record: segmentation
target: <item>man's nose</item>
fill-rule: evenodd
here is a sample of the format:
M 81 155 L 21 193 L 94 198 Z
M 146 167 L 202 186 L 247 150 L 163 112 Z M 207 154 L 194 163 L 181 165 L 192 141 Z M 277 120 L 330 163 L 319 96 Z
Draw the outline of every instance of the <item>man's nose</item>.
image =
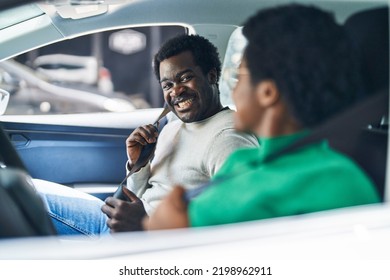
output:
M 179 96 L 184 92 L 185 88 L 183 85 L 177 84 L 175 83 L 172 88 L 170 93 L 171 97 L 175 97 Z

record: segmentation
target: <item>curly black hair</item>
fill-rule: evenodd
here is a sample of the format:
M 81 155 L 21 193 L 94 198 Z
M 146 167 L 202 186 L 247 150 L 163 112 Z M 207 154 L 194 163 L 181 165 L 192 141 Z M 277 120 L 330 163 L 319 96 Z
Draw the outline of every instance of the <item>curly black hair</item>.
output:
M 207 75 L 210 70 L 215 69 L 217 72 L 217 82 L 221 74 L 221 62 L 219 56 L 218 50 L 210 41 L 203 37 L 198 35 L 180 35 L 171 39 L 164 43 L 156 54 L 155 54 L 153 62 L 154 72 L 158 80 L 160 80 L 160 75 L 159 68 L 162 61 L 171 57 L 179 54 L 186 51 L 190 51 L 193 55 L 196 65 L 200 66 L 204 75 Z
M 361 90 L 359 66 L 356 56 L 356 51 L 349 40 L 343 27 L 336 23 L 332 14 L 311 6 L 306 6 L 298 4 L 292 4 L 260 11 L 255 15 L 248 19 L 244 25 L 243 33 L 249 42 L 244 53 L 251 76 L 252 85 L 266 79 L 274 80 L 282 96 L 289 106 L 292 113 L 301 124 L 309 128 L 317 125 L 354 102 Z

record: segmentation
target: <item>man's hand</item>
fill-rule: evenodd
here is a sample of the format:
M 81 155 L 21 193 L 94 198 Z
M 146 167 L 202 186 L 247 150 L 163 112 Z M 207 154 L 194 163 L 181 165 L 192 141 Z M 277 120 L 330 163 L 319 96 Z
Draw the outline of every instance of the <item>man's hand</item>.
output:
M 125 201 L 111 197 L 108 197 L 105 201 L 106 204 L 103 205 L 101 209 L 109 218 L 107 224 L 110 229 L 111 233 L 115 232 L 138 231 L 143 230 L 142 225 L 142 220 L 146 215 L 146 213 L 142 202 L 136 195 L 126 188 L 122 189 L 127 197 L 128 195 L 130 202 Z
M 176 186 L 169 195 L 164 198 L 150 218 L 146 217 L 144 218 L 142 223 L 145 230 L 154 230 L 169 229 L 182 228 L 189 227 L 189 221 L 188 216 L 187 205 L 183 199 L 183 196 L 185 191 L 183 187 Z
M 126 140 L 127 154 L 129 161 L 129 162 L 132 166 L 138 159 L 140 155 L 143 146 L 144 146 L 150 143 L 154 143 L 157 141 L 158 133 L 157 129 L 151 124 L 143 126 L 141 126 L 134 130 Z

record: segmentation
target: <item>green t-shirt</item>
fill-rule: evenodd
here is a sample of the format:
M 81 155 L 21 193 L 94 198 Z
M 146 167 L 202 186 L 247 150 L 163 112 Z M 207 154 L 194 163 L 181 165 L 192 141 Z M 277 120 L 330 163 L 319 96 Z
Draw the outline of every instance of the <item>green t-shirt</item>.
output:
M 372 181 L 368 177 L 354 162 L 347 157 L 331 149 L 326 141 L 309 145 L 268 162 L 262 162 L 265 157 L 286 146 L 304 134 L 300 133 L 291 135 L 272 138 L 259 138 L 260 147 L 238 150 L 230 156 L 213 179 L 216 183 L 190 202 L 188 211 L 191 227 L 222 224 L 308 213 L 318 211 L 379 202 L 379 196 Z

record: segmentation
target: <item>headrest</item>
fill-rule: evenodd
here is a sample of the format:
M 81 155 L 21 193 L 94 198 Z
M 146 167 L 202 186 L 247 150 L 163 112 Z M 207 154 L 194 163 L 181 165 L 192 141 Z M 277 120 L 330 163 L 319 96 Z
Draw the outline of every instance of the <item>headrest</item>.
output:
M 364 11 L 354 14 L 347 19 L 344 25 L 353 42 L 354 42 L 361 56 L 362 70 L 366 85 L 369 94 L 379 91 L 380 89 L 389 88 L 389 18 L 389 11 L 388 7 L 383 7 Z

